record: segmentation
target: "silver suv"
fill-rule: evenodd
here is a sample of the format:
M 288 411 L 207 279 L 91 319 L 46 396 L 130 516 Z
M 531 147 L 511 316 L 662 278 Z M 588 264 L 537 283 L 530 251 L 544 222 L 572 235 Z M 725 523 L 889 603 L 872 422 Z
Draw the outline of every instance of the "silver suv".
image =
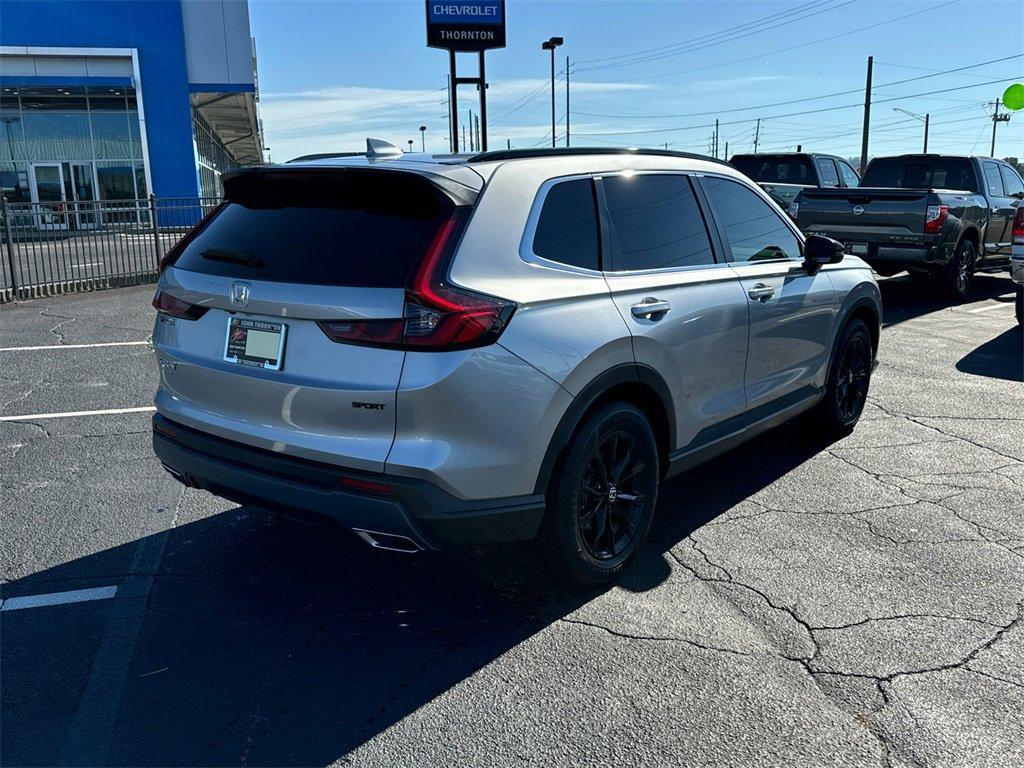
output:
M 814 407 L 819 425 L 838 434 L 853 429 L 865 402 L 880 335 L 880 294 L 868 266 L 825 237 L 804 237 L 763 191 L 722 161 L 674 152 L 609 150 L 501 151 L 457 159 L 381 153 L 379 148 L 360 157 L 247 169 L 224 176 L 225 201 L 176 246 L 161 265 L 154 339 L 160 370 L 153 435 L 156 454 L 175 478 L 234 501 L 331 517 L 376 547 L 410 552 L 461 544 L 535 539 L 547 562 L 572 583 L 605 583 L 626 567 L 649 531 L 661 481 Z

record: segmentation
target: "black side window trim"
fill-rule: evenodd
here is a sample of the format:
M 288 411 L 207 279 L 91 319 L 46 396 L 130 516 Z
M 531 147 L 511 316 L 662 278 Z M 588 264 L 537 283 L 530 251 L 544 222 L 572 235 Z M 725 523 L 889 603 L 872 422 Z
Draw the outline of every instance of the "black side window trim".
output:
M 717 238 L 727 262 L 731 264 L 739 263 L 748 264 L 753 262 L 736 262 L 733 255 L 728 239 L 720 223 L 720 217 L 712 199 L 702 187 L 703 177 L 719 178 L 737 183 L 745 187 L 761 197 L 752 186 L 733 177 L 720 174 L 711 174 L 701 173 L 691 178 L 694 184 L 700 191 L 700 199 L 706 203 Z M 795 237 L 799 247 L 801 261 L 803 257 L 804 235 L 795 226 L 790 218 L 783 212 L 779 217 Z M 789 258 L 758 261 L 757 264 L 773 264 L 792 263 L 800 260 Z
M 663 171 L 640 172 L 644 175 L 662 175 L 683 176 L 688 179 L 702 220 L 714 263 L 709 264 L 642 270 L 632 270 L 616 271 L 612 269 L 613 263 L 611 248 L 612 238 L 611 231 L 612 225 L 602 178 L 624 175 L 621 171 L 596 174 L 593 178 L 598 205 L 599 225 L 599 235 L 601 246 L 601 269 L 608 276 L 666 273 L 712 268 L 728 263 L 717 228 L 712 225 L 709 207 L 696 175 L 690 172 L 671 170 Z

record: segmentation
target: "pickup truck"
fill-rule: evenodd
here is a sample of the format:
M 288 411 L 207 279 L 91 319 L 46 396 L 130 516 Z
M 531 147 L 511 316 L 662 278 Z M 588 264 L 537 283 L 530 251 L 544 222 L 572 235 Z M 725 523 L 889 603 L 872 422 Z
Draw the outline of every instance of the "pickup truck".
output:
M 735 154 L 730 161 L 731 165 L 757 183 L 786 211 L 799 193 L 804 189 L 821 187 L 830 188 L 842 188 L 857 187 L 860 181 L 857 173 L 847 161 L 838 156 L 816 153 Z
M 805 233 L 824 235 L 844 242 L 848 251 L 867 261 L 880 275 L 889 276 L 905 271 L 940 287 L 944 292 L 960 299 L 967 295 L 975 272 L 1002 272 L 1009 263 L 1013 219 L 1024 195 L 1024 182 L 1015 167 L 993 158 L 917 154 L 875 158 L 869 163 L 859 189 L 804 189 L 790 208 L 790 214 Z

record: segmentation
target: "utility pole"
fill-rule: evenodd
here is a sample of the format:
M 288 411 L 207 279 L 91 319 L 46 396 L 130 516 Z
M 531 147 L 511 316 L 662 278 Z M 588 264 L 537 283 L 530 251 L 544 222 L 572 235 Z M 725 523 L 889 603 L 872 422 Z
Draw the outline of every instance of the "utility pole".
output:
M 759 138 L 759 131 L 761 119 L 759 117 L 756 124 L 753 151 L 756 155 L 758 146 Z
M 717 160 L 719 156 L 719 120 L 720 119 L 716 118 L 715 123 L 714 138 L 713 142 L 714 152 L 714 156 Z
M 868 154 L 871 98 L 873 63 L 873 56 L 869 56 L 867 62 L 867 70 L 864 109 L 860 171 L 862 175 L 867 164 Z
M 466 128 L 464 123 L 461 127 L 462 139 L 462 145 L 464 148 L 468 146 L 466 139 Z
M 470 109 L 468 112 L 469 138 L 469 147 L 471 152 L 475 152 L 474 131 L 474 123 L 472 110 Z
M 476 145 L 477 151 L 482 151 L 481 139 L 480 120 L 480 116 L 476 114 L 475 118 L 476 132 Z
M 570 147 L 570 65 L 569 56 L 566 56 L 566 148 Z
M 726 140 L 724 149 L 725 149 L 724 155 L 723 159 L 728 160 L 729 156 L 728 146 L 728 140 L 727 142 Z
M 930 117 L 930 113 L 926 113 L 925 117 L 924 138 L 923 153 L 927 154 L 928 146 L 928 140 Z
M 1001 103 L 1000 99 L 996 99 L 994 113 L 992 117 L 993 124 L 990 156 L 995 158 L 996 146 L 996 127 L 999 122 L 1008 122 L 1010 119 L 1010 113 L 1005 113 L 1000 116 L 999 109 Z

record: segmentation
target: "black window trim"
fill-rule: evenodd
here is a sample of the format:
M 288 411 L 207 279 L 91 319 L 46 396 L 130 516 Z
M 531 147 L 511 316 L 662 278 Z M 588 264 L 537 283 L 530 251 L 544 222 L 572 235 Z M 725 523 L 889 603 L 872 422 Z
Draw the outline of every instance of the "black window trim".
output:
M 536 266 L 584 275 L 602 277 L 602 269 L 606 258 L 606 240 L 604 224 L 602 220 L 598 192 L 595 188 L 595 173 L 577 173 L 547 179 L 539 187 L 528 215 L 519 250 L 520 257 L 524 262 Z M 552 189 L 560 184 L 579 180 L 589 180 L 594 193 L 595 215 L 598 231 L 598 269 L 594 270 L 549 259 L 536 253 L 533 247 L 541 214 L 548 195 Z
M 678 169 L 644 169 L 642 170 L 624 170 L 609 172 L 600 172 L 593 174 L 598 196 L 599 210 L 603 248 L 602 260 L 603 274 L 608 277 L 666 274 L 723 268 L 729 266 L 716 229 L 709 220 L 709 208 L 697 181 L 698 172 Z M 611 215 L 608 208 L 602 179 L 623 176 L 640 176 L 638 175 L 684 176 L 688 179 L 698 207 L 709 243 L 714 263 L 632 270 L 613 270 L 611 254 Z
M 710 195 L 703 189 L 702 182 L 703 177 L 714 177 L 734 182 L 743 186 L 768 203 L 771 208 L 778 209 L 778 205 L 758 186 L 753 186 L 745 180 L 730 175 L 706 172 L 694 173 L 694 185 L 700 187 L 702 197 L 706 200 L 711 219 L 713 223 L 727 263 L 746 265 L 755 263 L 759 265 L 785 264 L 798 263 L 802 262 L 805 238 L 804 234 L 798 229 L 788 215 L 780 209 L 777 213 L 779 217 L 796 238 L 800 252 L 799 259 L 793 258 L 766 259 L 755 262 L 736 262 L 726 235 L 722 228 L 719 214 Z

